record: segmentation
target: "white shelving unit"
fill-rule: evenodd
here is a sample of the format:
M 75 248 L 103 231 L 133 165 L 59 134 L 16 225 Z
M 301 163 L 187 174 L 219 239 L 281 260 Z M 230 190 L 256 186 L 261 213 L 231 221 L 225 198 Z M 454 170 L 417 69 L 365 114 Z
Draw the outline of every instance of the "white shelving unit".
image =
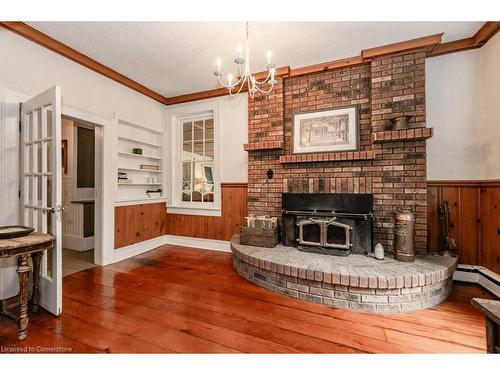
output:
M 120 205 L 161 202 L 165 202 L 164 175 L 164 163 L 163 130 L 153 126 L 140 123 L 136 121 L 122 118 L 118 118 L 117 123 L 117 164 L 116 168 L 117 184 L 117 196 L 115 200 L 115 205 Z M 160 189 L 162 193 L 161 197 L 149 197 L 146 191 Z M 118 173 L 126 173 L 130 182 L 120 182 L 118 179 Z M 141 165 L 153 165 L 158 167 L 158 170 L 142 169 Z M 133 148 L 140 148 L 143 154 L 137 154 L 133 153 Z
M 118 170 L 121 171 L 131 171 L 147 173 L 162 173 L 162 170 L 148 170 L 135 168 L 119 167 Z
M 119 156 L 136 158 L 141 159 L 147 159 L 158 160 L 162 160 L 162 158 L 160 157 L 149 155 L 142 155 L 126 152 L 118 152 Z M 134 143 L 133 141 L 129 141 L 130 144 Z M 143 148 L 141 147 L 140 147 L 138 148 Z

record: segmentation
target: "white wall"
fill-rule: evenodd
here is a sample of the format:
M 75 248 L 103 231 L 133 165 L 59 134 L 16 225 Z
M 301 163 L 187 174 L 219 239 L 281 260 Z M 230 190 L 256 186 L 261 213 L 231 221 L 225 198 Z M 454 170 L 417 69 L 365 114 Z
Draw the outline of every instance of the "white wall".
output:
M 244 151 L 243 146 L 247 142 L 248 136 L 248 95 L 244 93 L 234 97 L 227 96 L 197 101 L 176 105 L 168 106 L 166 109 L 171 111 L 180 109 L 188 111 L 190 107 L 196 107 L 204 103 L 220 103 L 219 126 L 220 143 L 219 158 L 219 180 L 221 183 L 238 182 L 248 182 L 248 156 L 246 151 Z
M 14 224 L 19 223 L 18 177 L 19 159 L 17 122 L 19 103 L 55 85 L 61 86 L 62 96 L 63 114 L 75 115 L 81 113 L 97 121 L 86 120 L 104 125 L 104 156 L 103 167 L 105 171 L 112 171 L 114 146 L 116 135 L 112 126 L 114 114 L 152 125 L 159 128 L 163 126 L 164 116 L 167 110 L 165 106 L 63 57 L 6 30 L 0 28 L 0 51 L 4 51 L 0 62 L 0 224 Z M 224 98 L 208 99 L 221 102 L 221 140 L 219 181 L 224 182 L 247 182 L 247 154 L 243 149 L 243 144 L 247 142 L 247 95 L 243 94 L 236 98 Z M 106 215 L 103 247 L 105 255 L 102 262 L 106 264 L 114 261 L 113 254 L 114 216 L 113 191 L 103 191 L 104 209 Z M 0 298 L 6 298 L 17 293 L 17 276 L 15 272 L 15 260 L 0 260 Z M 114 187 L 115 176 L 106 172 L 106 176 Z
M 434 136 L 427 141 L 427 176 L 429 180 L 450 179 L 477 179 L 481 178 L 479 166 L 481 159 L 479 136 L 480 119 L 479 110 L 479 50 L 474 50 L 461 53 L 450 54 L 426 60 L 426 91 L 427 127 L 434 127 Z
M 104 169 L 110 172 L 112 165 L 111 155 L 113 151 L 108 148 L 113 138 L 112 119 L 114 113 L 161 127 L 165 107 L 161 104 L 63 57 L 6 30 L 0 29 L 0 109 L 0 224 L 15 224 L 19 222 L 18 213 L 18 162 L 19 158 L 17 122 L 19 103 L 55 85 L 60 85 L 62 93 L 63 114 L 65 108 L 71 109 L 73 113 L 83 113 L 95 119 L 103 120 L 98 122 L 104 126 Z M 107 218 L 103 235 L 105 242 L 103 248 L 108 254 L 104 264 L 113 261 L 113 231 L 114 215 L 113 198 L 109 193 L 103 192 L 105 202 L 104 207 Z M 17 281 L 13 261 L 0 261 L 0 298 L 6 298 L 17 293 Z M 106 173 L 111 182 L 116 179 L 110 173 Z M 5 273 L 6 268 L 14 273 Z
M 480 49 L 481 53 L 481 104 L 482 144 L 482 170 L 484 179 L 500 179 L 500 33 L 497 33 L 487 44 Z
M 0 28 L 0 50 L 5 52 L 0 60 L 0 95 L 3 110 L 0 114 L 0 123 L 2 127 L 0 131 L 1 140 L 0 144 L 4 145 L 0 152 L 2 156 L 0 183 L 4 205 L 10 205 L 0 207 L 0 222 L 12 222 L 18 213 L 11 210 L 17 206 L 18 185 L 17 177 L 17 162 L 18 158 L 17 139 L 17 135 L 16 110 L 18 103 L 55 85 L 62 86 L 62 107 L 70 107 L 106 120 L 111 122 L 114 113 L 127 117 L 154 124 L 161 128 L 163 111 L 165 107 L 161 104 L 63 57 L 31 42 L 8 31 Z
M 480 49 L 440 56 L 426 60 L 426 86 L 427 126 L 434 128 L 434 136 L 427 142 L 427 176 L 429 180 L 491 179 L 500 178 L 500 171 L 497 166 L 500 162 L 500 70 L 497 65 L 500 58 L 500 34 L 498 34 Z
M 0 50 L 5 52 L 0 60 L 0 82 L 9 85 L 31 91 L 35 94 L 56 85 L 62 86 L 62 100 L 63 106 L 69 106 L 101 117 L 112 118 L 114 111 L 131 118 L 161 124 L 163 105 L 141 94 L 111 80 L 63 57 L 12 33 L 4 29 L 0 29 Z

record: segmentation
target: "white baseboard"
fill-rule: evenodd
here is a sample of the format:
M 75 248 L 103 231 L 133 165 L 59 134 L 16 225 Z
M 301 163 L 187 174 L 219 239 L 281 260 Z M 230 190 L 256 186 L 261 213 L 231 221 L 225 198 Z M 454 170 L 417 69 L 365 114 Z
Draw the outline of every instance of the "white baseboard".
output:
M 209 250 L 228 252 L 231 252 L 230 242 L 228 241 L 199 238 L 179 236 L 170 235 L 166 235 L 166 244 L 182 246 L 198 248 Z
M 161 236 L 155 238 L 138 243 L 123 247 L 115 250 L 114 252 L 113 263 L 115 263 L 151 250 L 155 248 L 166 244 L 166 236 Z
M 480 266 L 463 265 L 459 265 L 453 276 L 453 280 L 478 284 L 486 289 L 492 293 L 500 299 L 500 275 L 493 272 L 484 267 Z
M 165 235 L 160 237 L 123 247 L 115 250 L 114 253 L 113 263 L 135 256 L 154 249 L 154 248 L 165 245 L 174 245 L 188 247 L 198 248 L 215 251 L 231 252 L 230 246 L 230 242 L 228 241 L 198 238 L 179 236 Z
M 83 239 L 83 251 L 87 251 L 93 249 L 94 249 L 94 236 L 90 237 L 88 237 Z
M 94 236 L 85 238 L 67 235 L 63 235 L 62 240 L 63 248 L 79 251 L 86 251 L 94 248 Z

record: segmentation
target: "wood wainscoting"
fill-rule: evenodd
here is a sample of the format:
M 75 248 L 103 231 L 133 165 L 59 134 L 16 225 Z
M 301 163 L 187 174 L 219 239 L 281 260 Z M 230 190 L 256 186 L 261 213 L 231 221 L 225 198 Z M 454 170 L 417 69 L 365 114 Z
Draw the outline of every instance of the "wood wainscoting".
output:
M 115 249 L 144 241 L 167 234 L 166 230 L 167 214 L 164 203 L 153 203 L 147 204 L 130 205 L 115 207 L 115 230 L 114 245 Z
M 121 206 L 115 208 L 115 238 L 114 245 L 115 249 L 137 243 L 167 234 L 171 235 L 221 240 L 229 240 L 233 234 L 239 233 L 241 225 L 247 213 L 247 183 L 221 183 L 221 189 L 222 213 L 220 217 L 176 214 L 169 214 L 164 203 L 157 203 Z
M 459 262 L 463 264 L 480 265 L 500 274 L 500 180 L 476 181 L 428 181 L 428 242 L 430 250 L 439 251 L 439 238 L 440 234 L 438 204 L 447 200 L 451 208 L 450 233 L 457 243 L 459 250 Z
M 233 234 L 240 233 L 240 227 L 247 215 L 247 183 L 221 183 L 221 209 L 222 213 L 220 217 L 177 214 L 167 214 L 167 233 L 171 235 L 221 240 L 229 241 Z

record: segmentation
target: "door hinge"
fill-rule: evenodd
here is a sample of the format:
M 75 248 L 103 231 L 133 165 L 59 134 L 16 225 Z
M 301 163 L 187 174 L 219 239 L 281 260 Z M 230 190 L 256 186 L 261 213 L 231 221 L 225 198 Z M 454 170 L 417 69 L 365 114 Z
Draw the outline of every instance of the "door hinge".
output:
M 18 124 L 19 126 L 19 133 L 21 133 L 22 122 L 20 119 Z
M 18 197 L 21 198 L 21 191 L 19 188 L 18 193 Z

